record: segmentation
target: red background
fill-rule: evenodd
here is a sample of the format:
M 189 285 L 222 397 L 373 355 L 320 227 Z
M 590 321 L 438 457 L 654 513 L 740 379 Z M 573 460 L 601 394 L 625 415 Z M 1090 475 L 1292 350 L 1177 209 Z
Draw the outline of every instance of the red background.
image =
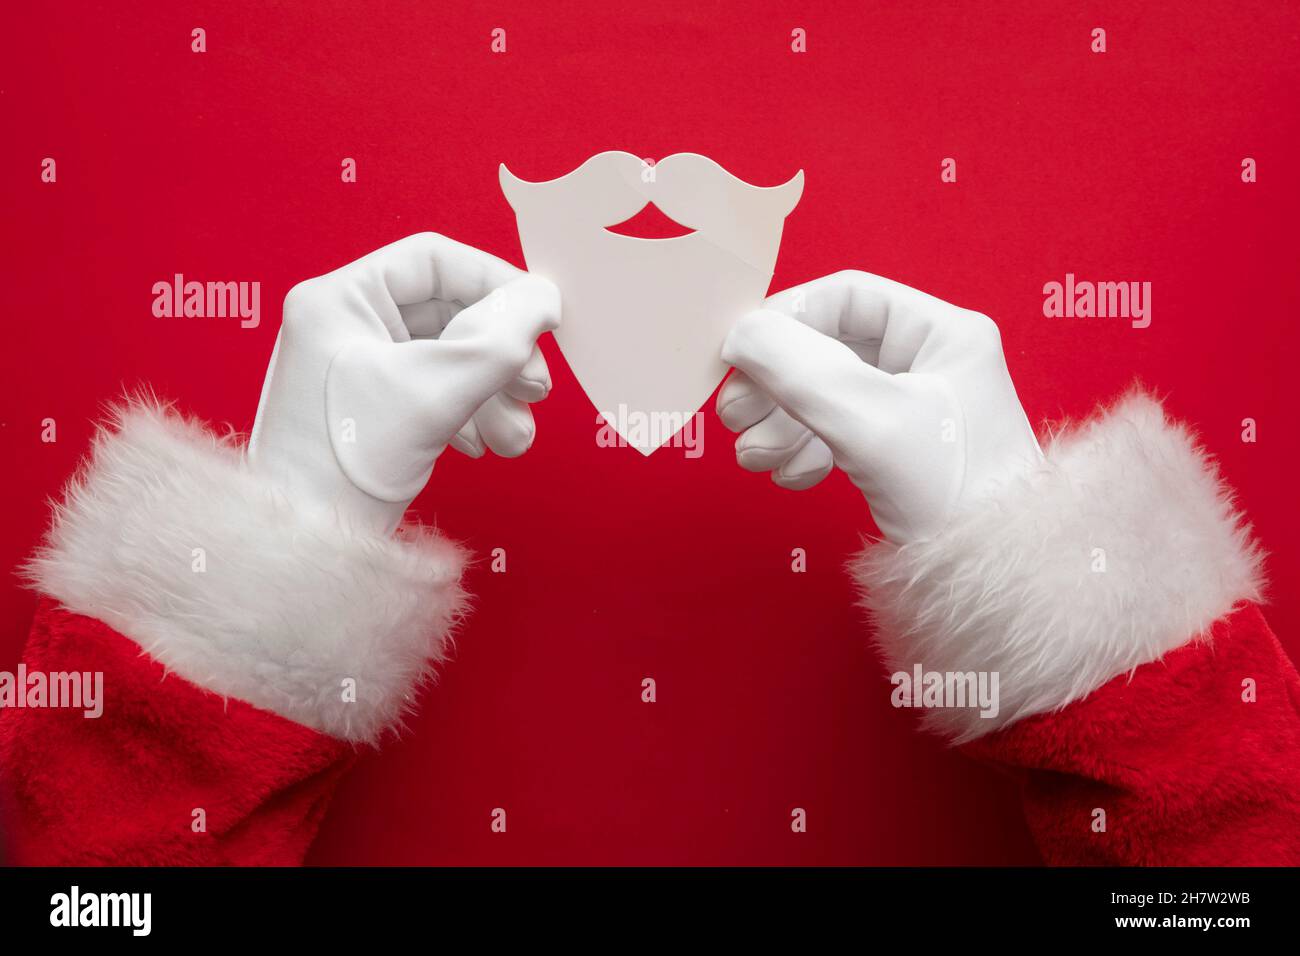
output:
M 1300 649 L 1293 395 L 1280 376 L 1295 360 L 1299 17 L 1295 4 L 1054 4 L 1038 1 L 986 10 L 970 4 L 608 5 L 269 4 L 19 5 L 0 37 L 5 345 L 0 366 L 5 502 L 0 564 L 12 569 L 38 540 L 53 495 L 83 453 L 101 402 L 140 382 L 209 419 L 250 427 L 286 289 L 415 230 L 434 229 L 522 264 L 513 217 L 496 184 L 499 161 L 530 179 L 557 177 L 600 150 L 704 153 L 753 183 L 776 184 L 803 167 L 808 188 L 786 227 L 775 288 L 852 266 L 900 280 L 997 318 L 1020 394 L 1033 421 L 1083 415 L 1140 376 L 1201 431 L 1272 553 L 1270 620 L 1294 658 Z M 786 493 L 735 466 L 731 438 L 708 407 L 704 458 L 596 447 L 594 412 L 548 337 L 555 392 L 539 407 L 537 444 L 522 460 L 443 458 L 417 507 L 480 554 L 505 547 L 508 573 L 470 572 L 478 607 L 407 737 L 364 760 L 343 786 L 311 858 L 316 863 L 1023 863 L 1037 860 L 1008 781 L 915 733 L 913 715 L 894 709 L 841 566 L 871 526 L 860 495 L 838 474 L 810 493 Z M 1069 271 L 1084 279 L 1152 281 L 1153 325 L 1140 331 L 1119 319 L 1044 319 L 1041 286 Z M 178 272 L 190 278 L 263 282 L 263 324 L 153 318 L 151 285 Z M 34 599 L 5 576 L 0 668 L 15 667 Z M 508 834 L 489 832 L 491 808 L 508 809 Z M 790 809 L 808 809 L 808 833 L 790 833 Z M 958 183 L 940 183 L 941 158 L 957 158 Z M 790 573 L 791 548 L 807 549 L 808 573 Z M 340 182 L 341 158 L 358 160 L 359 182 Z M 1094 26 L 1108 30 L 1108 53 L 1089 52 Z M 45 156 L 58 160 L 58 184 L 38 180 Z M 189 52 L 194 26 L 207 29 L 208 53 Z M 1242 418 L 1258 420 L 1259 442 L 1241 443 Z M 808 53 L 790 52 L 793 27 L 808 30 Z M 506 27 L 509 52 L 491 54 L 489 35 Z M 658 703 L 640 702 L 644 676 L 658 681 Z M 1259 182 L 1241 182 L 1240 161 L 1258 160 Z M 58 443 L 39 441 L 45 417 L 58 420 Z

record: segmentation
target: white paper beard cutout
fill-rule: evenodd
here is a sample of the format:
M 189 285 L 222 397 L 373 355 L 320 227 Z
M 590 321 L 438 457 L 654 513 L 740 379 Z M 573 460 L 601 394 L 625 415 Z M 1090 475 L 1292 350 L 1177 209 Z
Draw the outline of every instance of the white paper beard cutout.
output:
M 607 423 L 647 457 L 673 436 L 662 429 L 628 428 L 629 417 L 680 415 L 683 423 L 706 402 L 727 371 L 719 355 L 726 334 L 740 317 L 762 306 L 772 277 L 784 221 L 802 196 L 803 171 L 776 188 L 755 187 L 733 176 L 714 161 L 696 154 L 674 154 L 651 166 L 627 151 L 600 152 L 563 177 L 536 183 L 520 180 L 501 164 L 500 185 L 515 213 L 528 270 L 555 282 L 562 295 L 562 324 L 554 336 L 579 382 Z M 620 235 L 605 230 L 632 217 L 651 201 L 676 223 L 696 231 L 673 239 L 645 239 Z

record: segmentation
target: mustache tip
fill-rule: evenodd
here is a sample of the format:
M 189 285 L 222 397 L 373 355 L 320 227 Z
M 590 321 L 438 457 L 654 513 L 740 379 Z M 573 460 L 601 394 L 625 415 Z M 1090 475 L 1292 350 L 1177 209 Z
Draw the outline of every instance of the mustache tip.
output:
M 508 202 L 512 208 L 518 211 L 517 195 L 523 181 L 511 172 L 505 163 L 501 161 L 499 165 L 498 176 L 500 187 Z

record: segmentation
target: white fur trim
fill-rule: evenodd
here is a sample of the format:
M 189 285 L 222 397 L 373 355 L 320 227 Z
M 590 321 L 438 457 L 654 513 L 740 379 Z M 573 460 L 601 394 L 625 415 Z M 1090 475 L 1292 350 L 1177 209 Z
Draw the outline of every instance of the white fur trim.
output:
M 873 544 L 851 566 L 877 628 L 877 640 L 892 671 L 979 672 L 999 673 L 1000 709 L 996 717 L 980 718 L 978 709 L 934 708 L 924 711 L 926 724 L 961 743 L 1033 714 L 1057 710 L 1197 637 L 1239 602 L 1261 599 L 1261 556 L 1214 465 L 1183 426 L 1167 422 L 1158 402 L 1137 392 L 1091 422 L 1050 441 L 1043 465 L 999 490 L 990 501 L 961 513 L 936 539 L 907 545 Z M 1104 549 L 1105 572 L 1094 571 L 1097 548 Z
M 306 512 L 266 479 L 250 471 L 236 436 L 220 437 L 152 401 L 136 401 L 115 410 L 113 423 L 97 433 L 89 460 L 69 484 L 44 543 L 26 570 L 34 585 L 72 611 L 100 619 L 135 642 L 173 672 L 210 691 L 247 702 L 333 736 L 356 742 L 374 742 L 412 706 L 416 690 L 443 655 L 445 634 L 462 608 L 462 551 L 430 529 L 406 528 L 394 539 L 351 527 L 331 514 Z M 356 702 L 343 701 L 343 680 L 354 679 Z M 197 548 L 203 549 L 206 571 L 193 570 Z

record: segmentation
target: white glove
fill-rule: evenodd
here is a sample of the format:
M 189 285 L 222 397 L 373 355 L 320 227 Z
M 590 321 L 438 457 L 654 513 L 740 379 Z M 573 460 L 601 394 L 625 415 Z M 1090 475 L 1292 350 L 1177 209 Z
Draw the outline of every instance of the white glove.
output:
M 490 255 L 429 232 L 397 241 L 333 272 L 298 284 L 286 296 L 283 321 L 266 377 L 248 452 L 251 467 L 291 490 L 300 506 L 333 511 L 345 521 L 388 533 L 397 526 L 407 506 L 428 481 L 436 458 L 449 443 L 476 458 L 487 448 L 502 456 L 518 456 L 532 444 L 535 426 L 527 403 L 544 398 L 550 387 L 549 373 L 535 339 L 559 325 L 560 303 L 557 288 Z
M 773 471 L 774 482 L 791 490 L 812 487 L 838 465 L 863 492 L 882 535 L 900 545 L 938 535 L 958 508 L 981 500 L 1002 483 L 1042 460 L 1040 449 L 1008 374 L 997 326 L 985 316 L 952 305 L 901 284 L 865 273 L 847 270 L 779 293 L 736 324 L 724 344 L 722 358 L 737 368 L 720 391 L 717 408 L 726 427 L 743 432 L 737 443 L 738 462 L 749 471 Z

